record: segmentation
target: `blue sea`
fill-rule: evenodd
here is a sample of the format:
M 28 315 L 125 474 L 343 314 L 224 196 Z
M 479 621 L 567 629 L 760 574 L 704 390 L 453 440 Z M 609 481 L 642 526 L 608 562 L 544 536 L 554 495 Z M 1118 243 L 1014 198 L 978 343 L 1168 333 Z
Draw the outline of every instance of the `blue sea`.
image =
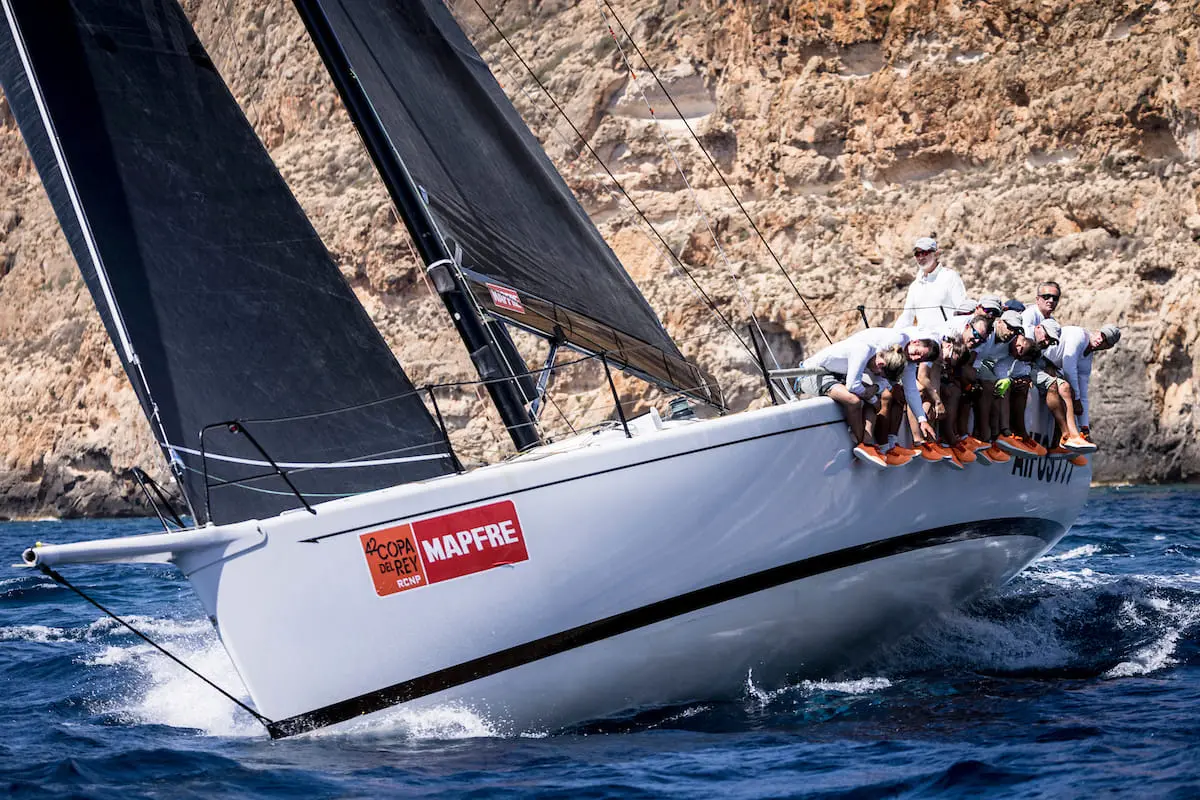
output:
M 631 719 L 598 722 L 564 734 L 499 735 L 484 721 L 459 708 L 393 714 L 358 733 L 313 735 L 272 743 L 251 717 L 74 595 L 36 572 L 13 569 L 0 574 L 0 789 L 13 797 L 646 797 L 1075 797 L 1101 795 L 1192 798 L 1200 796 L 1200 491 L 1188 487 L 1095 489 L 1081 519 L 1057 548 L 1000 591 L 934 623 L 860 672 L 766 692 L 749 677 L 738 702 L 658 709 Z M 169 567 L 66 567 L 63 574 L 215 681 L 241 695 L 239 680 L 187 583 Z M 154 520 L 0 523 L 0 550 L 10 564 L 36 540 L 60 542 L 154 530 Z

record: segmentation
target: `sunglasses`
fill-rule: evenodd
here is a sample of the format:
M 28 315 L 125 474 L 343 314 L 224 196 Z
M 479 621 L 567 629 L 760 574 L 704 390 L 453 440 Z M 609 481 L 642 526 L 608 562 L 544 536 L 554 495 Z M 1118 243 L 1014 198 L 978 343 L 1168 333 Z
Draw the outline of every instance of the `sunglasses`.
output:
M 984 309 L 984 313 L 988 316 L 994 319 L 1000 317 L 1002 313 L 1000 310 Z
M 1061 296 L 1057 294 L 1042 294 L 1038 296 L 1043 300 L 1058 302 Z
M 931 255 L 937 251 L 933 250 L 926 250 L 916 249 L 912 252 L 914 256 L 919 258 L 924 256 Z
M 984 341 L 987 337 L 976 329 L 972 327 L 968 329 L 970 332 L 973 343 L 979 343 Z

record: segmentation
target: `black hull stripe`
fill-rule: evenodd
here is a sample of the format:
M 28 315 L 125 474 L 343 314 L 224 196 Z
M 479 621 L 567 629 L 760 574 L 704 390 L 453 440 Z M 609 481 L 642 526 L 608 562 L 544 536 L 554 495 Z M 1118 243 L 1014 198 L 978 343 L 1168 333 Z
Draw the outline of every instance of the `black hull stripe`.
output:
M 1007 518 L 946 526 L 846 548 L 764 570 L 643 606 L 380 689 L 271 724 L 268 729 L 272 738 L 282 738 L 338 723 L 432 694 L 599 641 L 738 598 L 820 574 L 908 552 L 954 543 L 999 536 L 1028 536 L 1052 543 L 1065 531 L 1060 523 L 1047 519 Z
M 304 543 L 318 543 L 324 540 L 346 534 L 425 516 L 464 506 L 473 505 L 499 498 L 511 497 L 523 493 L 588 478 L 707 451 L 786 434 L 833 425 L 845 424 L 843 420 L 839 419 L 820 423 L 811 424 L 708 446 L 628 464 L 539 484 L 447 505 L 407 514 L 394 518 L 376 521 L 369 524 L 299 540 Z

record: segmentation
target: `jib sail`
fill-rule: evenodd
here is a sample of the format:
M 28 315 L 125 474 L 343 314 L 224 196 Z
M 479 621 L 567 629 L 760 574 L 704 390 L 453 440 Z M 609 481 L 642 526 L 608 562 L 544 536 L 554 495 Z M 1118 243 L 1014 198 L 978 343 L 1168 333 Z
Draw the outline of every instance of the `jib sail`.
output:
M 301 504 L 270 464 L 273 459 L 311 502 L 445 474 L 454 468 L 440 430 L 341 274 L 221 79 L 175 0 L 0 0 L 0 80 L 81 270 L 158 440 L 175 468 L 200 523 L 264 518 Z M 245 420 L 244 426 L 209 430 L 201 459 L 201 429 L 223 420 Z

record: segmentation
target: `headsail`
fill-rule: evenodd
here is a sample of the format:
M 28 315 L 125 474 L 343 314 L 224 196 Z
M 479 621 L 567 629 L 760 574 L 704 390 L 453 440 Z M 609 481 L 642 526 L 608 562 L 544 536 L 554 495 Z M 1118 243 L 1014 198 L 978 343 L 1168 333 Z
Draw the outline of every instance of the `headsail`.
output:
M 560 334 L 573 346 L 591 352 L 609 351 L 613 361 L 648 378 L 720 404 L 716 381 L 682 356 L 652 310 L 546 156 L 442 0 L 296 0 L 301 7 L 318 7 L 336 37 L 362 92 L 396 152 L 419 185 L 442 235 L 463 251 L 462 268 L 482 309 L 547 337 Z
M 296 487 L 313 502 L 444 474 L 454 469 L 442 434 L 319 239 L 221 79 L 175 0 L 0 0 L 0 80 L 82 272 L 159 442 L 181 470 L 183 487 L 202 523 L 207 521 L 205 469 L 211 482 L 239 481 L 211 489 L 211 520 L 220 523 L 271 516 L 300 503 L 278 476 L 241 481 L 272 470 L 248 438 L 219 428 L 206 437 L 207 465 L 200 457 L 200 429 L 214 422 L 309 415 L 302 420 L 245 424 L 272 459 L 287 464 Z

